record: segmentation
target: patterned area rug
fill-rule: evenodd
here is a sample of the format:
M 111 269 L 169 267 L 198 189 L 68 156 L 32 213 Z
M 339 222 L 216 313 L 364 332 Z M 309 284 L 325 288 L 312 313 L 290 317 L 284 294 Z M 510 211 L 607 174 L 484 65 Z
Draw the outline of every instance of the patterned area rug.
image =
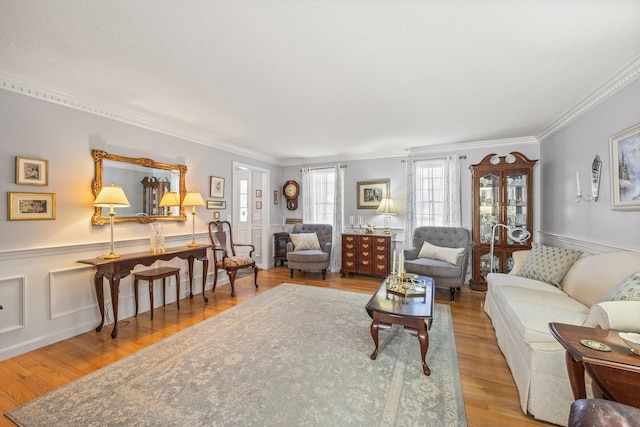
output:
M 364 309 L 370 295 L 291 284 L 283 284 L 277 287 L 11 411 L 5 415 L 21 426 L 320 426 L 465 426 L 466 422 L 449 305 L 436 304 L 427 358 L 432 374 L 428 377 L 422 373 L 418 340 L 398 327 L 380 332 L 380 350 L 376 361 L 369 358 L 374 347 L 369 328 L 371 320 Z

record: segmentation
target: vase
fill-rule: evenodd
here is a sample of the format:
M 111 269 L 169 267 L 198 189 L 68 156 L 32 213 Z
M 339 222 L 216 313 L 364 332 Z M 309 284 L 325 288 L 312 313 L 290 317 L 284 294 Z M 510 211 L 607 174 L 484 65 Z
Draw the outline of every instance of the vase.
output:
M 156 223 L 155 222 L 150 224 L 152 229 L 150 237 L 150 243 L 151 245 L 150 252 L 156 254 L 165 252 L 164 245 L 164 240 L 165 238 L 162 224 Z

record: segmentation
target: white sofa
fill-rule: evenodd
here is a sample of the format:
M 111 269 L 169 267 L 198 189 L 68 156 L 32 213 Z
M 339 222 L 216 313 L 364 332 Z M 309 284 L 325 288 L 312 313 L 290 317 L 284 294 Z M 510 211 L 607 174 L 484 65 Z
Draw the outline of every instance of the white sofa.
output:
M 548 326 L 549 322 L 555 322 L 636 332 L 640 332 L 640 301 L 602 301 L 609 291 L 634 272 L 640 271 L 640 252 L 625 251 L 593 255 L 583 255 L 570 268 L 560 283 L 561 289 L 548 283 L 518 276 L 518 272 L 530 251 L 519 251 L 514 253 L 514 266 L 509 274 L 493 273 L 487 276 L 488 287 L 484 309 L 491 319 L 496 335 L 498 344 L 507 361 L 518 389 L 522 410 L 538 419 L 561 425 L 567 425 L 571 404 L 574 400 L 567 373 L 564 349 L 550 333 Z

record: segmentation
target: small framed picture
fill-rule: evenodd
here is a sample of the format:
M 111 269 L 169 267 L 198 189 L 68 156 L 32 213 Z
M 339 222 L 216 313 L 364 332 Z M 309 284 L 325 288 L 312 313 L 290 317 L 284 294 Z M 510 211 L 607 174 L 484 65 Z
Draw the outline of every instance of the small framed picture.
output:
M 256 198 L 261 198 L 262 196 L 262 191 L 260 190 L 256 190 Z
M 56 193 L 40 193 L 8 192 L 8 220 L 54 220 L 56 217 Z
M 279 192 L 276 190 L 275 189 L 273 196 L 273 201 L 274 205 L 277 205 L 279 201 Z
M 220 218 L 220 211 L 214 211 L 213 214 L 213 219 L 215 220 L 219 220 Z
M 262 209 L 262 202 L 258 201 L 256 203 L 256 208 L 257 210 Z
M 640 170 L 640 123 L 610 137 L 611 184 L 611 208 L 614 210 L 640 210 L 640 176 L 633 172 Z
M 216 201 L 208 200 L 207 203 L 207 209 L 217 209 L 219 210 L 226 209 L 226 201 Z
M 210 197 L 220 198 L 224 198 L 224 193 L 225 179 L 221 177 L 211 176 L 210 179 Z
M 16 157 L 16 184 L 41 185 L 48 185 L 48 160 L 28 158 L 24 157 Z
M 382 199 L 388 197 L 390 190 L 390 179 L 385 180 L 369 181 L 357 182 L 357 209 L 377 209 Z

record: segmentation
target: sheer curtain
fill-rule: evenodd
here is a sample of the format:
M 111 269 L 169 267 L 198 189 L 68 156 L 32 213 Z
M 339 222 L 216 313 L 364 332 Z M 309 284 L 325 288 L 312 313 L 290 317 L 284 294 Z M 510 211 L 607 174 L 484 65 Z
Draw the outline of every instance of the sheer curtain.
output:
M 307 167 L 302 170 L 302 197 L 303 223 L 316 223 L 329 224 L 333 225 L 332 236 L 332 247 L 330 264 L 328 270 L 332 272 L 340 272 L 341 264 L 341 249 L 340 238 L 343 225 L 343 202 L 344 168 L 338 165 L 332 167 L 312 169 Z
M 412 235 L 414 228 L 425 225 L 448 226 L 461 226 L 461 194 L 460 171 L 460 156 L 456 154 L 439 159 L 433 159 L 417 161 L 410 157 L 406 161 L 406 205 L 405 236 L 404 243 L 406 248 L 412 248 Z M 418 209 L 425 209 L 429 208 L 429 212 L 418 212 Z

